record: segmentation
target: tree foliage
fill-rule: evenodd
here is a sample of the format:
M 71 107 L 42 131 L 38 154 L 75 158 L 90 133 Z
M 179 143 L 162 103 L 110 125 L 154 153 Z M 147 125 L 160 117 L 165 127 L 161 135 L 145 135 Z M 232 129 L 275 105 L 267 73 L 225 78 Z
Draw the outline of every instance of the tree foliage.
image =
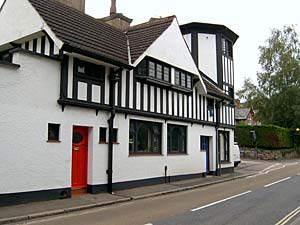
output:
M 300 127 L 300 44 L 297 33 L 294 26 L 284 26 L 282 30 L 274 29 L 271 32 L 271 36 L 266 41 L 265 46 L 259 46 L 260 54 L 259 63 L 261 66 L 261 71 L 257 73 L 258 86 L 255 86 L 251 81 L 246 79 L 243 88 L 237 92 L 237 96 L 243 98 L 247 101 L 247 104 L 259 110 L 259 117 L 263 123 L 268 123 L 290 128 Z

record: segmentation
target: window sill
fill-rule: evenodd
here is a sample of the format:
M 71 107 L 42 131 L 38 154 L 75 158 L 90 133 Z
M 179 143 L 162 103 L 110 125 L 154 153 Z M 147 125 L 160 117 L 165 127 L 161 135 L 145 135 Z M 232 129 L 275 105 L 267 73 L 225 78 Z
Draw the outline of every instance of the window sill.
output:
M 185 153 L 168 153 L 167 156 L 186 156 L 189 154 Z
M 226 165 L 227 164 L 231 164 L 231 162 L 222 162 L 220 163 Z
M 98 142 L 98 144 L 109 144 L 109 142 Z M 113 142 L 113 144 L 121 144 L 118 142 Z
M 163 86 L 170 87 L 173 85 L 168 81 L 166 81 L 162 79 L 154 78 L 156 77 L 146 76 L 136 75 L 135 77 L 138 79 L 145 80 L 149 82 L 155 83 Z
M 57 140 L 48 140 L 45 142 L 50 143 L 61 143 L 61 141 Z
M 129 157 L 135 157 L 148 156 L 164 156 L 161 154 L 129 154 Z

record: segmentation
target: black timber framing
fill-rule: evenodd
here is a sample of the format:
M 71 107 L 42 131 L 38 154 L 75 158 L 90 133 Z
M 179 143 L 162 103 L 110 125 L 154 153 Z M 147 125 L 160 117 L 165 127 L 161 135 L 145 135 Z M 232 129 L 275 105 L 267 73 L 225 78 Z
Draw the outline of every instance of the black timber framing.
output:
M 129 115 L 129 114 L 134 115 L 150 117 L 165 120 L 179 121 L 180 122 L 192 123 L 211 126 L 215 126 L 214 122 L 198 120 L 196 119 L 186 118 L 168 115 L 163 114 L 144 111 L 141 111 L 119 107 L 115 107 L 116 114 L 117 113 L 121 113 Z M 109 105 L 100 104 L 77 100 L 66 98 L 68 99 L 60 99 L 56 102 L 64 107 L 67 106 L 74 106 L 93 109 L 98 110 L 110 111 L 111 109 Z M 223 128 L 235 129 L 235 126 L 223 124 L 220 124 L 220 127 Z
M 219 88 L 223 90 L 223 73 L 222 56 L 222 35 L 221 33 L 217 33 L 216 36 L 216 41 L 217 57 L 217 76 L 218 84 L 217 84 Z
M 199 63 L 199 59 L 198 50 L 199 52 L 198 45 L 198 32 L 193 31 L 191 34 L 191 48 L 193 49 L 191 49 L 193 60 L 194 58 L 194 61 L 198 68 Z
M 64 54 L 61 64 L 61 74 L 60 91 L 60 98 L 63 99 L 67 98 L 68 81 L 68 74 L 69 60 L 69 56 L 65 55 Z

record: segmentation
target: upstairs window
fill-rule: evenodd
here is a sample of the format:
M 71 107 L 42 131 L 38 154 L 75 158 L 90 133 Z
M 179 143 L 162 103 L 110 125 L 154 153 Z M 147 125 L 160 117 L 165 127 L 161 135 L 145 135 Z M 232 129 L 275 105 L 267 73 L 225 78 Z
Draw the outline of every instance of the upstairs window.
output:
M 191 89 L 192 87 L 192 80 L 191 75 L 185 73 L 178 70 L 175 70 L 175 85 L 186 88 Z
M 170 68 L 166 66 L 164 66 L 164 80 L 168 82 L 170 82 Z
M 175 84 L 179 86 L 180 86 L 180 72 L 176 70 L 175 73 Z
M 191 89 L 192 87 L 192 80 L 190 75 L 187 75 L 187 88 Z
M 141 76 L 146 76 L 147 74 L 147 63 L 144 59 L 143 62 L 142 60 L 137 68 L 137 74 L 139 74 Z
M 149 62 L 149 76 L 154 77 L 155 77 L 155 63 L 150 61 Z
M 157 66 L 156 69 L 156 75 L 157 79 L 162 79 L 162 65 L 158 64 L 155 66 Z
M 171 86 L 171 72 L 173 68 L 175 72 L 174 82 L 175 80 L 175 86 L 177 87 L 181 87 L 184 89 L 192 89 L 192 75 L 179 69 L 172 67 L 169 65 L 165 63 L 159 61 L 155 59 L 147 58 L 143 60 L 142 60 L 135 69 L 134 73 L 136 77 L 142 79 L 146 79 L 149 81 L 153 81 L 162 85 L 169 86 Z M 153 80 L 155 79 L 156 81 Z M 164 82 L 159 82 L 162 81 Z
M 98 81 L 104 81 L 105 77 L 105 67 L 100 65 L 93 64 L 85 61 L 80 60 L 76 58 L 74 60 L 74 72 L 75 76 L 86 79 Z
M 207 109 L 208 115 L 209 117 L 213 117 L 214 115 L 214 99 L 208 98 L 207 99 Z
M 233 57 L 233 46 L 231 41 L 230 43 L 230 41 L 226 39 L 222 39 L 222 51 L 224 55 L 228 56 Z
M 162 81 L 170 82 L 170 67 L 162 63 L 159 63 L 154 60 L 148 59 L 143 59 L 145 60 L 141 61 L 135 70 L 135 74 L 138 76 L 143 77 L 148 77 L 155 78 L 159 80 L 164 80 Z
M 182 87 L 186 87 L 186 77 L 185 73 L 181 73 L 181 85 Z

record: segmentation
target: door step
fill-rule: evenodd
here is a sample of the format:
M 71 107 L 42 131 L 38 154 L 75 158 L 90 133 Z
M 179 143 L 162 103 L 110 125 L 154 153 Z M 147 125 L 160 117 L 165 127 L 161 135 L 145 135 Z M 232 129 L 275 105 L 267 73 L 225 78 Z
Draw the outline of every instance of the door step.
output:
M 71 194 L 73 195 L 71 196 L 76 196 L 80 195 L 87 194 L 87 188 L 72 188 Z

